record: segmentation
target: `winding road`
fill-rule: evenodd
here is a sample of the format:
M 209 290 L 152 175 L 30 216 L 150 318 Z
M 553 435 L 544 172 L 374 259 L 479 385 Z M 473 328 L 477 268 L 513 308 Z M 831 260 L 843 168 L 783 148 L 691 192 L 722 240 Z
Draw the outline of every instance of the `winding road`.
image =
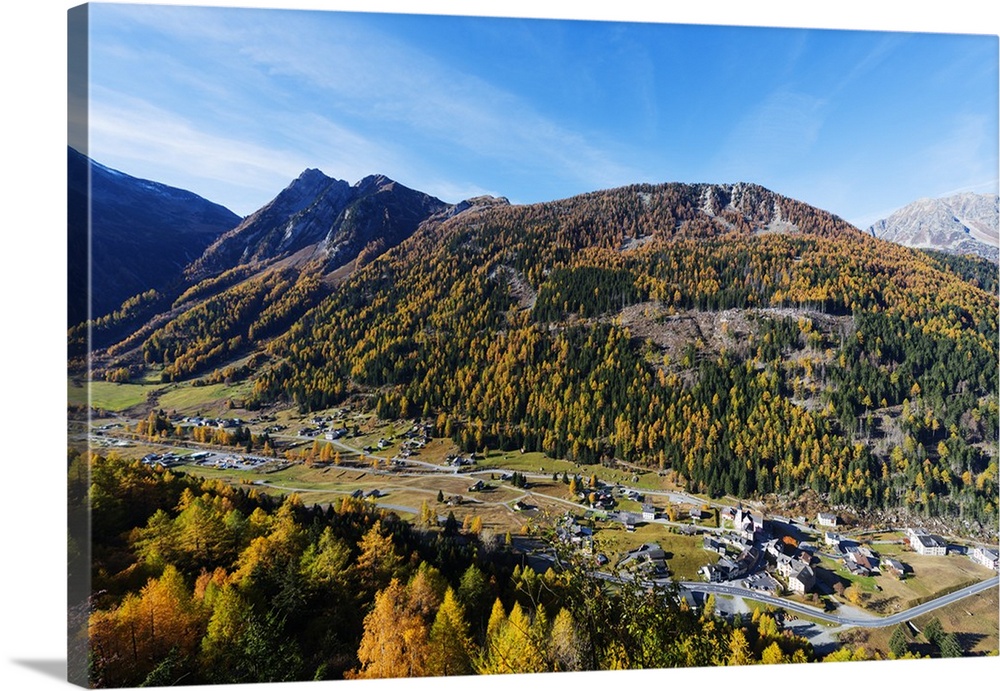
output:
M 748 598 L 834 624 L 853 627 L 876 628 L 894 626 L 965 598 L 998 587 L 1000 583 L 1000 575 L 913 607 L 907 610 L 883 617 L 872 614 L 861 616 L 839 616 L 811 606 L 740 587 L 719 583 L 682 582 L 678 585 L 689 591 Z

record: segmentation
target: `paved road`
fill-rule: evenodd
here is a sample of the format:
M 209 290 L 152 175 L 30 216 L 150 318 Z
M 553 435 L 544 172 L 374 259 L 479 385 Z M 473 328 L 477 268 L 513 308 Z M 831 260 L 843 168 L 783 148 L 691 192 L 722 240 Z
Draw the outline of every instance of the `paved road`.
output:
M 835 624 L 855 627 L 876 628 L 894 626 L 913 618 L 953 603 L 970 596 L 998 587 L 1000 580 L 998 576 L 951 593 L 901 612 L 883 618 L 873 614 L 858 614 L 851 616 L 842 616 L 824 611 L 814 607 L 740 587 L 719 583 L 681 582 L 681 587 L 694 592 L 710 593 L 748 598 Z

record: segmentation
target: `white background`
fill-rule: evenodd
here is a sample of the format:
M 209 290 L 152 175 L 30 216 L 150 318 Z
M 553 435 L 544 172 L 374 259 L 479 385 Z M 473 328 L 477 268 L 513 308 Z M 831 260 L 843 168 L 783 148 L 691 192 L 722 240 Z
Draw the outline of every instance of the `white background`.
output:
M 0 314 L 0 406 L 0 579 L 0 622 L 3 644 L 0 654 L 0 678 L 4 689 L 45 689 L 65 687 L 65 389 L 64 365 L 65 321 L 66 11 L 76 3 L 53 0 L 18 0 L 6 5 L 2 25 L 3 76 L 0 112 L 4 144 L 0 161 L 0 249 L 3 310 Z M 284 0 L 236 2 L 217 0 L 200 4 L 241 6 L 382 11 L 421 11 L 426 13 L 658 21 L 685 23 L 788 26 L 991 34 L 1000 33 L 993 3 L 964 0 L 913 3 L 842 0 L 821 2 L 690 0 L 683 7 L 630 0 L 601 3 L 536 1 L 430 1 Z M 946 688 L 950 685 L 990 688 L 1000 677 L 1000 658 L 989 659 L 714 669 L 475 678 L 477 689 L 541 688 L 569 684 L 582 691 L 623 687 L 720 689 L 789 688 L 814 689 L 879 688 L 889 684 L 898 689 Z M 349 688 L 468 689 L 470 679 L 448 679 L 429 682 L 349 682 Z M 267 688 L 332 688 L 341 681 L 308 685 L 279 684 Z M 259 685 L 226 686 L 235 691 L 265 688 Z M 652 4 L 669 6 L 660 10 L 648 9 Z

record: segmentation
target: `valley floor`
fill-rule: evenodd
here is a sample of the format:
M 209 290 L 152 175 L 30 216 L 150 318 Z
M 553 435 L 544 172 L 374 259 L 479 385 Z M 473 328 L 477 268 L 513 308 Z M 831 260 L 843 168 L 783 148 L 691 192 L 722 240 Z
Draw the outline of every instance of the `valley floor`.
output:
M 925 556 L 912 550 L 903 526 L 873 534 L 863 525 L 838 527 L 845 549 L 826 545 L 831 531 L 800 515 L 793 519 L 762 512 L 762 507 L 727 497 L 716 500 L 689 494 L 674 483 L 670 473 L 625 466 L 583 466 L 535 453 L 493 452 L 473 456 L 461 453 L 450 440 L 430 437 L 425 427 L 412 421 L 385 421 L 344 408 L 303 416 L 286 409 L 245 421 L 256 433 L 267 430 L 278 451 L 267 455 L 190 442 L 143 438 L 131 432 L 140 418 L 113 413 L 70 431 L 88 437 L 93 448 L 207 478 L 217 478 L 277 495 L 297 494 L 307 504 L 330 505 L 348 496 L 363 498 L 414 523 L 436 524 L 450 515 L 460 525 L 497 536 L 557 535 L 574 549 L 598 561 L 596 568 L 615 577 L 649 577 L 651 572 L 634 569 L 644 545 L 664 550 L 663 571 L 652 571 L 652 578 L 685 582 L 697 600 L 714 590 L 719 614 L 746 613 L 761 605 L 801 611 L 790 614 L 786 626 L 810 639 L 821 653 L 843 642 L 860 643 L 885 655 L 893 626 L 910 621 L 917 631 L 932 617 L 939 617 L 947 630 L 957 633 L 968 656 L 998 653 L 998 625 L 996 573 L 965 556 L 976 545 L 954 539 L 947 556 Z M 784 543 L 810 545 L 817 585 L 806 595 L 788 594 L 788 578 L 780 575 L 764 548 L 792 535 Z M 905 577 L 898 578 L 877 569 L 864 576 L 849 568 L 849 544 L 906 564 Z M 755 555 L 753 567 L 719 583 L 705 584 L 704 574 L 723 560 L 736 560 L 748 551 Z M 732 519 L 737 510 L 760 521 L 763 531 L 742 532 Z M 177 414 L 177 425 L 221 424 L 214 417 Z M 543 569 L 553 556 L 544 548 L 530 550 Z M 707 549 L 708 539 L 729 543 L 724 556 Z M 204 409 L 199 400 L 188 411 Z

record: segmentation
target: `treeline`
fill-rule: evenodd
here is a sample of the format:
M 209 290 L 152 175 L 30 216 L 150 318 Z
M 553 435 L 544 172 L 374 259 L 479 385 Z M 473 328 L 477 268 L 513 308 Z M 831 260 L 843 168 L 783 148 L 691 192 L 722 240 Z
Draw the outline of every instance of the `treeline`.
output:
M 91 684 L 98 687 L 281 681 L 293 680 L 637 668 L 816 661 L 809 642 L 782 630 L 774 613 L 761 612 L 729 622 L 716 618 L 710 597 L 701 615 L 674 592 L 627 581 L 615 585 L 589 576 L 589 567 L 566 560 L 564 569 L 540 574 L 519 565 L 497 536 L 462 531 L 452 519 L 443 528 L 417 529 L 367 503 L 347 498 L 331 507 L 308 507 L 293 496 L 280 501 L 252 490 L 155 470 L 111 457 L 90 457 L 93 524 L 93 597 L 87 630 Z M 865 651 L 846 649 L 838 657 L 867 658 Z M 73 473 L 70 484 L 86 483 L 86 473 Z M 73 467 L 87 460 L 71 456 Z

